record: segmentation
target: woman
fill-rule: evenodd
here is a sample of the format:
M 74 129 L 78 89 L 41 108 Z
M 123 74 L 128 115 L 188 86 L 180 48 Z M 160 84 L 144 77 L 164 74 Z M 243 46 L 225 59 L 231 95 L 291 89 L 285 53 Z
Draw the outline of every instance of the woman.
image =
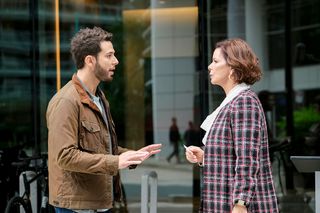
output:
M 202 141 L 204 144 L 204 149 L 194 146 L 189 146 L 186 150 L 186 157 L 189 162 L 194 163 L 199 163 L 203 168 L 203 183 L 202 198 L 200 212 L 231 213 L 273 213 L 278 212 L 277 200 L 274 188 L 268 149 L 268 136 L 266 122 L 262 107 L 256 94 L 249 87 L 260 79 L 262 74 L 259 65 L 257 57 L 247 43 L 240 39 L 229 39 L 217 43 L 213 54 L 212 61 L 208 68 L 211 82 L 212 84 L 221 86 L 226 93 L 226 97 L 219 107 L 205 119 L 201 126 L 206 132 Z

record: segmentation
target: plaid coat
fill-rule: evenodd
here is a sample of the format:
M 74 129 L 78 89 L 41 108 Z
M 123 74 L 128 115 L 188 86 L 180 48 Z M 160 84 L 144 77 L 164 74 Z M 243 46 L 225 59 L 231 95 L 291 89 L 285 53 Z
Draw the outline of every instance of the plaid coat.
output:
M 221 109 L 211 127 L 204 150 L 203 186 L 200 212 L 227 213 L 231 213 L 235 200 L 240 199 L 248 202 L 248 212 L 253 213 L 278 213 L 277 200 L 272 177 L 271 166 L 269 159 L 268 144 L 268 137 L 266 123 L 262 107 L 255 93 L 249 89 L 242 92 Z

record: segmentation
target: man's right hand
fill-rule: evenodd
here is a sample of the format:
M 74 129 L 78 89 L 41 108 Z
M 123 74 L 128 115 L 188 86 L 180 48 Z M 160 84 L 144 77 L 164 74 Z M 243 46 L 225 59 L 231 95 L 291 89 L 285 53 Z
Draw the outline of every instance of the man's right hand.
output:
M 141 164 L 146 157 L 147 156 L 149 155 L 149 152 L 145 151 L 128 151 L 119 155 L 119 166 L 118 164 L 119 169 L 123 169 L 128 167 L 131 165 L 136 165 Z

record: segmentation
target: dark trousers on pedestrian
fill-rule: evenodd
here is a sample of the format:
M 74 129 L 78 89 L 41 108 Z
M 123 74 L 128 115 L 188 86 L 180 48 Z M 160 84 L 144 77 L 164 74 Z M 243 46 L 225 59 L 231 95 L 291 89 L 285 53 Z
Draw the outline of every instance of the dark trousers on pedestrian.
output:
M 173 146 L 174 144 L 174 147 L 173 152 L 168 156 L 167 161 L 170 162 L 171 158 L 175 156 L 176 156 L 178 164 L 179 162 L 180 164 L 179 149 L 179 144 L 178 142 L 174 142 Z

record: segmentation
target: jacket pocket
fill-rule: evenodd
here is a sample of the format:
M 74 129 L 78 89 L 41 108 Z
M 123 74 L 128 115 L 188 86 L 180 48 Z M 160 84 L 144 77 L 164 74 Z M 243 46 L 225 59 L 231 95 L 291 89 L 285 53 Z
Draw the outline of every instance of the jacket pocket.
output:
M 100 126 L 96 123 L 95 123 L 88 121 L 81 121 L 81 131 L 80 146 L 83 151 L 92 152 L 96 152 L 98 149 L 98 143 L 96 142 L 101 140 L 101 130 Z
M 87 121 L 82 121 L 81 123 L 84 128 L 88 131 L 92 133 L 99 132 L 100 130 L 100 126 L 97 124 Z

